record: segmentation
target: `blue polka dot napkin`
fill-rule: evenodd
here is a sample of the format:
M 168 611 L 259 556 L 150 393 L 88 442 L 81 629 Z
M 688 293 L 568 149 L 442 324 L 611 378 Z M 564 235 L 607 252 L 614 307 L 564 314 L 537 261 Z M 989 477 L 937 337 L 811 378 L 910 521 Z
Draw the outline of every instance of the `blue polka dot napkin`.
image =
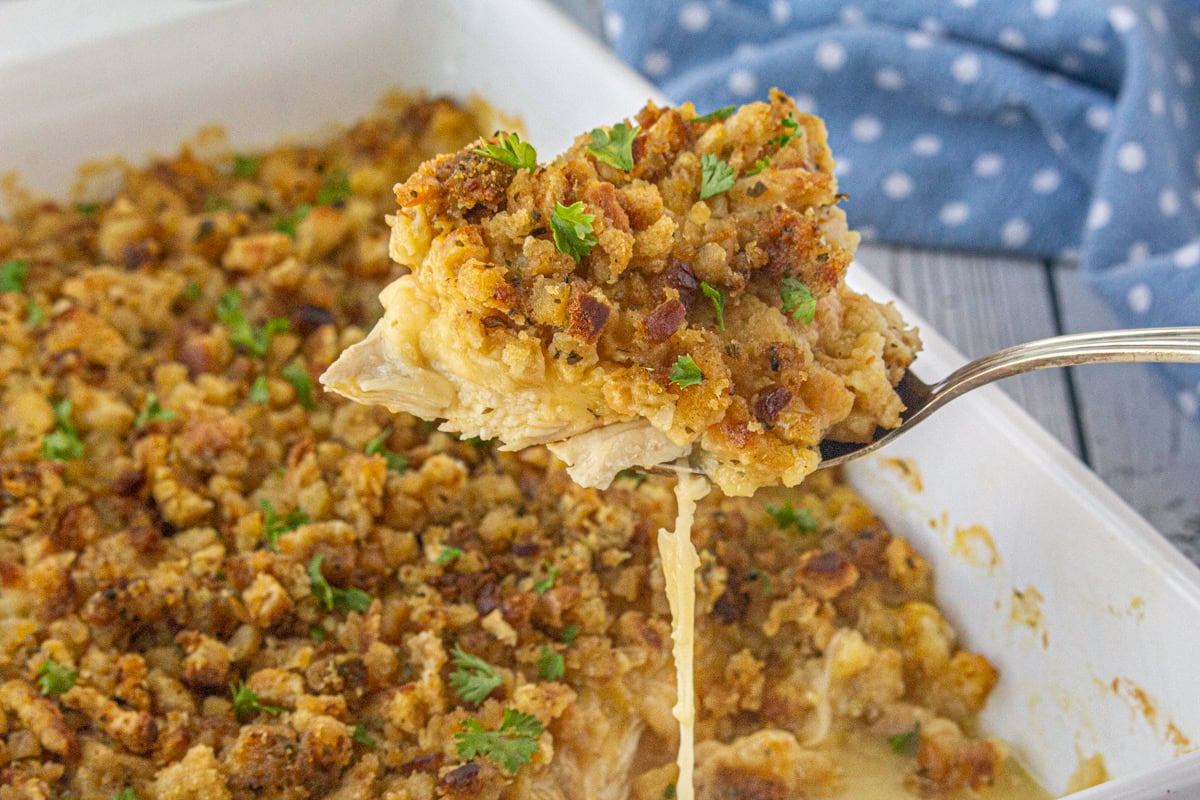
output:
M 605 31 L 616 51 L 677 101 L 694 100 L 699 112 L 764 97 L 772 85 L 788 91 L 802 109 L 825 117 L 852 223 L 865 237 L 903 244 L 1006 251 L 1044 257 L 1079 253 L 1088 280 L 1130 327 L 1200 324 L 1200 0 L 860 0 L 605 0 Z M 1195 418 L 1200 406 L 1200 367 L 1170 364 L 1162 369 L 1184 413 Z

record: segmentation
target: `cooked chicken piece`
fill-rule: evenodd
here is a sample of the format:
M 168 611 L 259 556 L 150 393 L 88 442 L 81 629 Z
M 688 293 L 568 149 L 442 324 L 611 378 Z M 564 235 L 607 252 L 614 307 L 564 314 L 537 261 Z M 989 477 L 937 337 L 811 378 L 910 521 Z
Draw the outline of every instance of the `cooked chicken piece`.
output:
M 621 469 L 664 463 L 689 455 L 727 495 L 748 495 L 764 485 L 796 485 L 818 465 L 821 439 L 864 440 L 899 421 L 903 405 L 894 390 L 919 342 L 893 311 L 847 289 L 842 280 L 859 238 L 846 227 L 822 120 L 800 113 L 790 99 L 776 90 L 769 101 L 698 118 L 689 104 L 673 109 L 647 105 L 634 121 L 580 137 L 566 153 L 538 167 L 527 144 L 505 137 L 429 161 L 395 190 L 399 211 L 391 219 L 391 258 L 412 270 L 381 293 L 385 316 L 364 340 L 347 349 L 321 378 L 327 388 L 354 400 L 409 412 L 466 437 L 496 438 L 509 450 L 548 443 L 582 485 L 606 487 Z

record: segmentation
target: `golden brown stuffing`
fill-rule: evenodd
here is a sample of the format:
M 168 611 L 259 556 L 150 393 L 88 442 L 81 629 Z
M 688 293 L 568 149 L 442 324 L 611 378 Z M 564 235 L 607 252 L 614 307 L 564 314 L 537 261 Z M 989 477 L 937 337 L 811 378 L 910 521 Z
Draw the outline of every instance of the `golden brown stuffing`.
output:
M 501 441 L 508 450 L 547 442 L 581 484 L 605 489 L 621 468 L 665 462 L 689 453 L 726 494 L 749 495 L 762 485 L 795 485 L 816 467 L 823 438 L 866 442 L 879 426 L 897 426 L 903 405 L 893 388 L 914 356 L 918 340 L 894 311 L 848 289 L 842 280 L 859 238 L 847 229 L 822 120 L 799 112 L 790 98 L 775 90 L 769 103 L 749 103 L 726 119 L 698 118 L 689 104 L 669 109 L 650 104 L 637 115 L 627 170 L 597 158 L 586 135 L 547 164 L 522 170 L 480 153 L 477 145 L 427 162 L 395 190 L 398 209 L 392 221 L 391 256 L 413 270 L 383 291 L 384 318 L 370 335 L 347 352 L 321 380 L 346 397 L 445 421 L 441 429 Z M 575 204 L 586 214 L 591 246 L 577 250 L 560 242 L 562 208 Z M 734 173 L 720 191 L 709 195 L 713 159 Z M 796 298 L 803 291 L 816 305 L 805 311 Z
M 486 442 L 461 442 L 407 415 L 352 404 L 321 392 L 312 379 L 376 322 L 378 291 L 402 272 L 388 261 L 383 213 L 391 204 L 390 187 L 437 152 L 456 149 L 490 129 L 482 113 L 445 100 L 398 99 L 321 146 L 285 145 L 253 158 L 199 160 L 186 153 L 126 172 L 120 192 L 94 209 L 38 201 L 0 224 L 0 263 L 26 264 L 19 289 L 0 296 L 0 800 L 110 797 L 131 788 L 140 800 L 279 798 L 658 798 L 674 777 L 674 680 L 667 610 L 653 536 L 675 513 L 669 480 L 622 478 L 608 492 L 579 488 L 544 449 L 502 454 Z M 1002 747 L 972 735 L 972 719 L 997 678 L 984 658 L 958 650 L 951 629 L 931 603 L 928 566 L 827 473 L 789 497 L 815 530 L 781 527 L 762 502 L 711 496 L 700 509 L 695 539 L 703 554 L 697 610 L 701 797 L 796 797 L 840 785 L 839 744 L 847 734 L 882 740 L 922 722 L 919 752 L 907 762 L 914 788 L 927 795 L 988 783 L 1005 765 Z M 608 215 L 611 248 L 662 218 L 649 176 L 667 169 L 665 150 L 645 153 L 645 185 L 587 189 Z M 454 739 L 468 721 L 495 732 L 508 711 L 529 715 L 544 729 L 529 760 L 514 772 L 487 754 L 466 758 Z M 484 660 L 496 678 L 485 694 L 468 701 L 456 687 L 461 651 Z M 680 112 L 649 112 L 641 123 L 669 138 L 695 135 Z M 488 212 L 504 195 L 483 186 L 475 205 Z M 580 302 L 594 325 L 604 312 Z

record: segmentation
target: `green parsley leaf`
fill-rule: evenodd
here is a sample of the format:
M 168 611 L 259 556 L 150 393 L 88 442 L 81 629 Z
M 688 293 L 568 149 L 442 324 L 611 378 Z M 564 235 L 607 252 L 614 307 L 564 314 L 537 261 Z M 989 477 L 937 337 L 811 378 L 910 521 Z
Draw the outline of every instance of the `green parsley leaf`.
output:
M 269 400 L 269 390 L 266 376 L 261 376 L 257 377 L 252 385 L 249 397 L 250 401 L 255 403 L 266 404 Z
M 725 297 L 721 291 L 702 281 L 700 285 L 704 296 L 710 299 L 713 305 L 719 325 L 721 330 L 726 330 L 723 317 L 723 313 L 725 305 Z
M 132 788 L 128 787 L 115 794 L 112 796 L 111 800 L 137 800 L 136 794 Z
M 320 568 L 325 554 L 314 554 L 306 571 L 310 580 L 310 589 L 314 597 L 327 609 L 331 610 L 335 609 L 365 613 L 370 607 L 373 599 L 365 592 L 356 588 L 341 588 L 331 586 L 323 576 Z
M 529 144 L 521 141 L 517 133 L 510 133 L 497 132 L 498 143 L 484 142 L 482 147 L 475 148 L 473 152 L 508 165 L 518 170 L 527 169 L 530 173 L 534 172 L 537 165 L 537 157 L 535 149 Z
M 554 241 L 558 250 L 572 257 L 577 264 L 589 253 L 591 248 L 597 244 L 597 240 L 593 233 L 593 226 L 595 215 L 584 213 L 582 200 L 568 206 L 556 202 L 551 218 L 551 225 Z
M 791 277 L 785 277 L 781 287 L 781 297 L 783 304 L 783 312 L 791 314 L 793 318 L 809 325 L 814 319 L 817 302 L 809 287 L 799 280 Z
M 391 428 L 382 432 L 368 443 L 365 450 L 366 455 L 380 455 L 384 457 L 387 463 L 387 469 L 403 474 L 408 469 L 408 463 L 406 457 L 387 448 L 384 443 L 391 434 Z
M 464 651 L 456 644 L 452 654 L 454 664 L 457 668 L 450 676 L 450 685 L 463 700 L 479 705 L 497 688 L 503 684 L 503 680 L 494 667 L 482 659 Z
M 75 210 L 83 214 L 93 214 L 100 208 L 98 203 L 80 202 L 74 204 Z
M 759 174 L 771 165 L 771 161 L 770 157 L 762 157 L 764 158 L 757 159 L 753 167 L 745 171 L 745 176 L 751 176 Z
M 308 216 L 312 209 L 310 205 L 306 204 L 301 204 L 295 208 L 290 215 L 277 219 L 273 227 L 277 231 L 282 232 L 293 238 L 297 235 L 296 230 L 298 223 Z
M 752 568 L 746 574 L 746 580 L 751 581 L 755 581 L 761 578 L 764 593 L 769 597 L 773 592 L 773 585 L 770 576 L 766 573 L 757 568 Z
M 776 525 L 782 529 L 793 527 L 802 535 L 817 533 L 820 527 L 812 512 L 804 508 L 796 509 L 791 502 L 787 500 L 781 508 L 769 505 L 765 509 L 775 519 Z
M 317 625 L 310 628 L 309 634 L 310 638 L 319 643 L 326 641 L 327 635 L 325 630 Z
M 899 755 L 914 756 L 919 748 L 920 740 L 919 736 L 920 728 L 920 722 L 918 721 L 912 730 L 904 733 L 888 736 L 887 741 L 893 752 Z
M 307 410 L 314 410 L 316 406 L 312 398 L 312 392 L 311 379 L 306 369 L 297 362 L 292 362 L 281 370 L 280 375 L 295 388 L 299 402 Z
M 193 280 L 187 283 L 183 293 L 185 298 L 191 301 L 197 300 L 201 297 L 202 289 L 199 283 Z
M 40 664 L 37 676 L 37 681 L 41 694 L 45 696 L 62 694 L 68 691 L 75 685 L 78 674 L 76 670 L 69 669 L 51 659 L 46 659 Z
M 162 407 L 157 398 L 156 393 L 150 392 L 147 396 L 144 406 L 135 419 L 135 428 L 141 428 L 151 421 L 169 421 L 176 418 L 176 413 Z
M 45 319 L 45 312 L 33 299 L 28 299 L 26 306 L 26 324 L 31 328 L 39 325 Z
M 775 143 L 781 148 L 787 144 L 797 135 L 798 123 L 790 111 L 785 118 L 780 122 L 787 130 L 778 136 L 769 140 L 768 144 Z
M 735 184 L 734 169 L 724 161 L 712 154 L 704 154 L 701 159 L 702 177 L 699 198 L 703 200 L 728 190 Z
M 463 440 L 475 447 L 475 448 L 480 449 L 488 446 L 492 440 L 485 440 L 478 436 L 474 436 Z
M 233 174 L 238 177 L 253 177 L 258 173 L 260 166 L 261 156 L 250 156 L 234 155 Z
M 232 204 L 226 199 L 218 196 L 209 196 L 205 201 L 203 208 L 205 212 L 231 211 L 233 208 Z
M 575 624 L 570 624 L 563 629 L 561 633 L 561 641 L 565 644 L 569 645 L 573 644 L 578 635 L 578 626 Z
M 368 734 L 362 724 L 357 724 L 351 735 L 351 739 L 355 741 L 370 747 L 376 747 L 377 743 L 375 739 Z
M 221 294 L 217 303 L 217 315 L 220 322 L 229 328 L 228 340 L 234 347 L 239 347 L 257 357 L 265 357 L 269 350 L 272 338 L 278 333 L 286 331 L 289 326 L 288 320 L 283 318 L 275 318 L 258 328 L 252 327 L 246 318 L 241 306 L 242 295 L 237 289 L 229 289 Z
M 677 795 L 676 784 L 673 783 L 669 783 L 664 791 L 663 796 L 664 800 L 674 800 Z
M 343 170 L 334 170 L 326 178 L 318 193 L 316 201 L 318 205 L 327 206 L 345 202 L 353 194 L 347 173 Z
M 732 115 L 736 109 L 736 105 L 729 105 L 712 111 L 704 115 L 693 118 L 690 122 L 697 123 L 705 123 L 725 119 Z
M 64 461 L 79 459 L 84 455 L 84 445 L 78 436 L 77 431 L 70 418 L 72 405 L 70 399 L 65 399 L 53 405 L 56 422 L 56 427 L 54 431 L 46 435 L 43 439 L 41 454 L 44 459 Z
M 453 547 L 443 547 L 436 560 L 435 564 L 439 566 L 443 566 L 459 558 L 464 554 L 461 549 Z
M 556 681 L 561 679 L 565 672 L 565 664 L 563 656 L 554 652 L 547 647 L 542 646 L 538 663 L 538 672 L 540 680 L 549 681 Z
M 296 508 L 283 515 L 277 513 L 270 502 L 265 499 L 260 499 L 260 504 L 263 514 L 263 536 L 272 552 L 278 552 L 278 539 L 282 535 L 310 522 L 310 516 L 300 508 Z
M 28 261 L 11 259 L 0 263 L 0 293 L 7 292 L 24 292 L 24 282 L 29 269 Z
M 640 485 L 649 477 L 647 474 L 633 470 L 627 469 L 617 473 L 616 477 L 619 478 L 629 479 L 635 482 L 635 487 Z
M 631 128 L 623 123 L 617 123 L 609 131 L 599 128 L 591 130 L 591 142 L 586 148 L 597 160 L 610 165 L 618 169 L 627 171 L 633 168 L 632 144 L 640 128 L 636 126 Z
M 256 693 L 246 685 L 242 680 L 235 684 L 231 682 L 230 687 L 235 715 L 239 721 L 257 712 L 261 712 L 276 715 L 283 713 L 286 709 L 261 703 Z
M 702 383 L 705 377 L 693 358 L 689 355 L 680 355 L 673 366 L 669 377 L 670 381 L 682 388 L 693 386 Z
M 506 707 L 501 727 L 495 731 L 486 731 L 476 719 L 464 720 L 463 729 L 455 734 L 458 755 L 471 760 L 480 754 L 498 763 L 511 774 L 516 774 L 522 765 L 527 763 L 540 748 L 538 739 L 544 731 L 544 727 L 537 717 Z
M 552 588 L 559 573 L 559 567 L 547 564 L 548 576 L 535 583 L 534 588 L 535 592 L 539 595 L 543 595 L 551 588 Z

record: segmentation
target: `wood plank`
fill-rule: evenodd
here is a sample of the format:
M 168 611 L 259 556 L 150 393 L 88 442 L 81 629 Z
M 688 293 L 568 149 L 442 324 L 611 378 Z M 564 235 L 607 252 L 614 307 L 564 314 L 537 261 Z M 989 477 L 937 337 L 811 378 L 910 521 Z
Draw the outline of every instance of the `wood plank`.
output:
M 1156 375 L 1147 367 L 1135 365 L 1098 365 L 1071 369 L 1083 434 L 1092 467 L 1112 487 L 1195 562 L 1200 563 L 1200 454 L 1200 426 L 1185 418 Z M 1087 287 L 1078 268 L 1055 267 L 1053 275 L 1065 327 L 1072 332 L 1120 327 L 1119 323 L 1102 301 Z
M 979 357 L 1007 346 L 1058 334 L 1046 268 L 1038 261 L 942 252 L 929 252 L 873 245 L 860 247 L 857 261 L 908 303 L 970 358 Z M 1075 419 L 1065 375 L 1058 369 L 1011 378 L 998 384 L 1073 452 L 1080 453 Z

